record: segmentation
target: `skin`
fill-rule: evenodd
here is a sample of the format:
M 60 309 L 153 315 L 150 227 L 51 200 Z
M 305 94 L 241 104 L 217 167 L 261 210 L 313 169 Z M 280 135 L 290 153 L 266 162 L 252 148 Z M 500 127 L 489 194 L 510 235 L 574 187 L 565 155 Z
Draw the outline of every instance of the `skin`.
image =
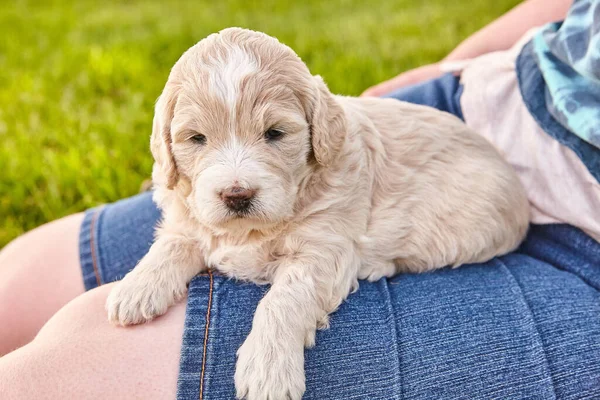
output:
M 78 244 L 79 229 L 84 214 L 76 214 L 42 226 L 29 232 L 7 245 L 0 253 L 0 305 L 0 322 L 0 356 L 5 354 L 30 342 L 45 323 L 62 307 L 74 298 L 84 292 L 84 287 L 79 263 Z
M 110 284 L 85 293 L 81 277 L 77 242 L 83 214 L 76 214 L 42 226 L 15 240 L 0 252 L 0 293 L 2 304 L 12 306 L 0 308 L 0 346 L 3 355 L 0 359 L 0 398 L 9 400 L 34 398 L 123 399 L 162 399 L 175 397 L 179 358 L 185 313 L 185 301 L 174 306 L 166 316 L 157 319 L 150 325 L 142 325 L 127 329 L 116 328 L 107 321 L 104 305 L 107 296 L 114 285 Z
M 76 298 L 51 318 L 32 342 L 0 359 L 0 398 L 7 400 L 28 399 L 160 399 L 175 398 L 176 392 L 179 358 L 185 313 L 185 301 L 172 308 L 168 314 L 148 324 L 126 329 L 114 327 L 107 322 L 104 306 L 107 296 L 113 285 L 109 284 L 90 291 Z

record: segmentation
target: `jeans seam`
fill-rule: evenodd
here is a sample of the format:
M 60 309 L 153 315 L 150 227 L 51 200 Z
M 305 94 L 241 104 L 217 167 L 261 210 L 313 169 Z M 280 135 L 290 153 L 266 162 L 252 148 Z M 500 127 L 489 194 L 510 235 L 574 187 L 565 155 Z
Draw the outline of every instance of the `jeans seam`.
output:
M 98 219 L 102 208 L 95 212 L 91 220 L 90 227 L 90 249 L 92 261 L 92 265 L 93 269 L 96 279 L 97 286 L 101 286 L 103 283 L 99 272 L 98 263 L 98 259 L 96 249 L 96 243 L 95 230 Z
M 549 362 L 545 346 L 543 341 L 542 336 L 530 305 L 526 297 L 522 287 L 519 283 L 512 272 L 504 262 L 500 258 L 496 258 L 492 260 L 506 271 L 520 292 L 522 301 L 526 308 L 533 323 L 534 328 L 536 336 L 542 350 L 544 364 L 550 381 L 551 386 L 554 399 L 557 399 L 556 389 Z
M 207 309 L 206 316 L 205 333 L 204 337 L 202 362 L 199 391 L 199 400 L 203 400 L 204 382 L 208 343 L 211 311 L 212 306 L 213 290 L 214 283 L 212 271 L 209 268 L 208 273 L 210 282 L 209 283 L 209 289 Z
M 394 308 L 392 303 L 391 296 L 389 288 L 389 283 L 387 278 L 383 278 L 385 293 L 386 297 L 386 301 L 388 305 L 388 316 L 391 321 L 391 332 L 394 340 L 393 345 L 395 352 L 396 352 L 397 366 L 398 367 L 393 370 L 397 371 L 396 375 L 396 379 L 399 385 L 399 389 L 398 398 L 402 398 L 402 383 L 400 367 L 400 355 L 398 347 L 398 343 L 399 339 L 394 316 Z

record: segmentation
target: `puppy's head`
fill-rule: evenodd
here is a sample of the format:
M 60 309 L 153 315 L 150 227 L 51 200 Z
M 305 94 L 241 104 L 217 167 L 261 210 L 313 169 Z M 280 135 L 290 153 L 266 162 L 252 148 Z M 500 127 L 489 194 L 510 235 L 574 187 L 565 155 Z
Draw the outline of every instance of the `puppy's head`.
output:
M 208 37 L 189 49 L 174 66 L 164 90 L 156 104 L 151 146 L 155 161 L 153 180 L 159 191 L 173 191 L 183 200 L 193 216 L 202 223 L 218 230 L 266 228 L 285 220 L 293 215 L 299 184 L 316 168 L 326 168 L 336 160 L 345 137 L 345 117 L 343 111 L 320 77 L 313 77 L 306 66 L 291 49 L 265 34 L 231 27 Z

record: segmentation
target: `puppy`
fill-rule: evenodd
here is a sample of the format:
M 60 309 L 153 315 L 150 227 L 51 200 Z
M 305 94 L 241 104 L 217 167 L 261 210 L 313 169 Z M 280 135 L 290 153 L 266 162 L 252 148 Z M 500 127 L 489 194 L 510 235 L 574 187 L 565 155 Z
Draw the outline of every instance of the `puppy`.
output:
M 291 49 L 265 34 L 233 27 L 209 36 L 188 50 L 175 64 L 156 106 L 151 143 L 154 162 L 155 200 L 163 210 L 163 221 L 157 231 L 155 243 L 136 268 L 117 284 L 107 299 L 108 320 L 121 325 L 139 324 L 165 313 L 170 305 L 184 297 L 190 279 L 210 267 L 229 277 L 272 286 L 256 309 L 250 334 L 237 353 L 235 384 L 239 399 L 300 399 L 305 390 L 304 348 L 314 345 L 316 329 L 328 327 L 328 317 L 358 285 L 357 279 L 376 280 L 402 272 L 423 272 L 446 266 L 485 261 L 515 249 L 522 240 L 528 227 L 528 201 L 517 177 L 492 146 L 450 114 L 390 99 L 340 97 L 331 94 L 320 77 L 311 75 L 307 67 Z

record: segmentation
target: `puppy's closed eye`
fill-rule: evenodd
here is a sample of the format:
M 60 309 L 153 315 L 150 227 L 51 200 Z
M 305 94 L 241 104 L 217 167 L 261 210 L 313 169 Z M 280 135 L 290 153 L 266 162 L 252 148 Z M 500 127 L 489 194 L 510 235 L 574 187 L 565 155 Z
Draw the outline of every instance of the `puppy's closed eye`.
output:
M 274 128 L 269 128 L 264 134 L 266 140 L 269 141 L 275 141 L 280 139 L 284 136 L 284 132 L 281 130 Z

